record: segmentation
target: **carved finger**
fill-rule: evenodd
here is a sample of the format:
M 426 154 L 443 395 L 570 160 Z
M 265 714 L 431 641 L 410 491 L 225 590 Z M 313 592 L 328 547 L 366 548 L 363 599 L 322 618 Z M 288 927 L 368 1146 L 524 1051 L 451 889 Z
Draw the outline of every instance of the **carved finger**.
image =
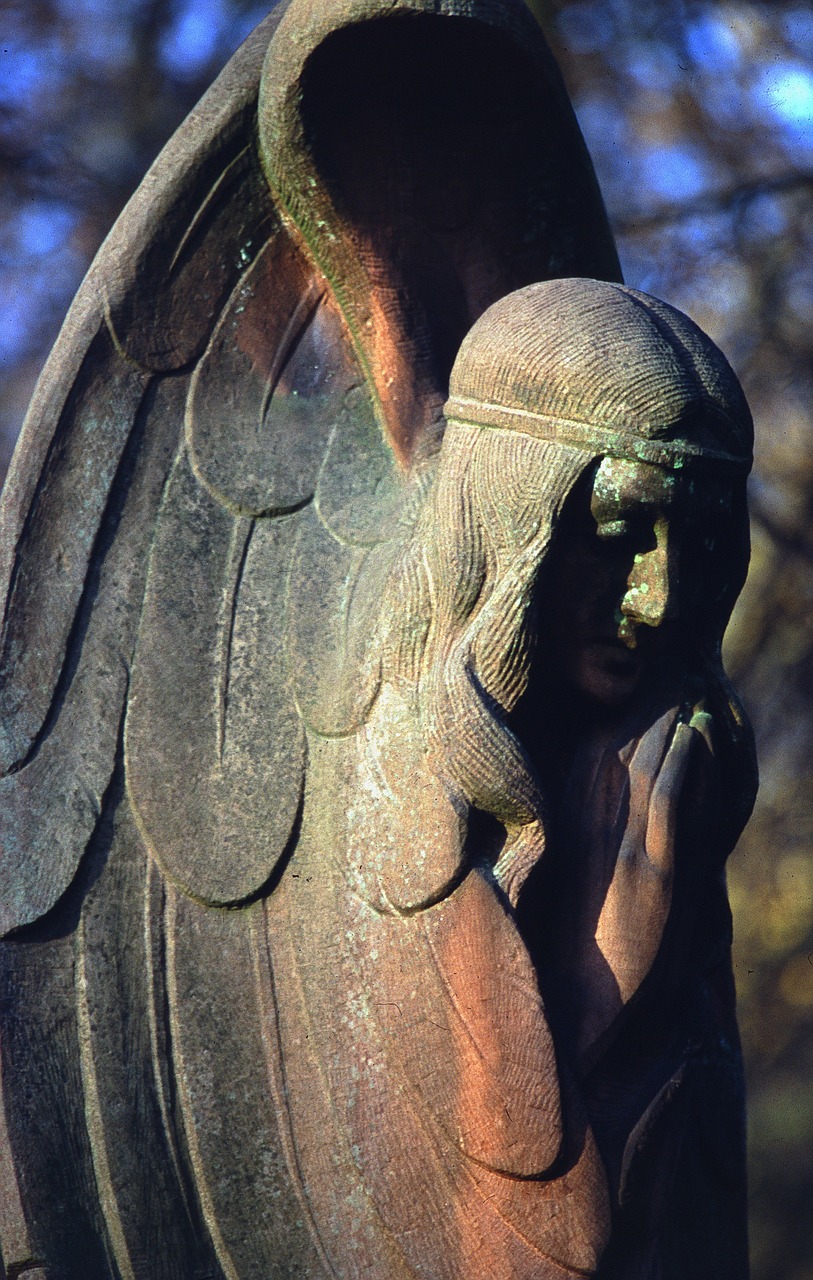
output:
M 640 849 L 645 846 L 649 813 L 655 780 L 659 778 L 669 749 L 670 735 L 678 713 L 676 708 L 670 708 L 644 733 L 634 752 L 629 765 L 629 783 L 630 791 L 629 814 L 624 845 L 628 852 L 630 844 Z
M 692 716 L 688 726 L 697 731 L 702 736 L 709 751 L 712 756 L 714 755 L 714 749 L 712 735 L 712 715 L 707 711 L 702 703 L 699 703 L 694 707 Z
M 686 724 L 679 723 L 655 782 L 649 806 L 645 846 L 648 862 L 665 879 L 671 879 L 674 862 L 675 833 L 680 799 L 693 747 L 699 732 Z

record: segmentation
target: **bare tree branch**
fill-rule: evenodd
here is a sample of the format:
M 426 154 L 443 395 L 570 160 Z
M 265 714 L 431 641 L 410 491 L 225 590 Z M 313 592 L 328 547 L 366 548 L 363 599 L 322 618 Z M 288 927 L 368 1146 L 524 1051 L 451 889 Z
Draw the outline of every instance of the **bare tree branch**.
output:
M 804 170 L 738 184 L 726 190 L 704 194 L 684 203 L 667 205 L 647 213 L 637 213 L 613 218 L 613 224 L 618 234 L 629 235 L 655 230 L 685 221 L 696 216 L 707 216 L 734 211 L 763 196 L 783 194 L 808 187 L 813 188 L 813 170 Z

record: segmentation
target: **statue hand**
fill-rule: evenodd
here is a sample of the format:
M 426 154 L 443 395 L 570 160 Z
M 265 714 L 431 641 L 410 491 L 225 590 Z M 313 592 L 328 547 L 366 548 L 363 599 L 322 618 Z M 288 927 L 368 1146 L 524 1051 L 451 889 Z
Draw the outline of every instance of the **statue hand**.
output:
M 583 985 L 584 1004 L 578 1035 L 578 1048 L 581 1056 L 599 1039 L 647 978 L 659 951 L 672 904 L 678 831 L 690 837 L 706 811 L 713 769 L 709 715 L 698 705 L 687 724 L 673 708 L 649 727 L 637 743 L 627 763 L 629 806 L 611 879 L 595 927 L 594 967 L 598 980 Z

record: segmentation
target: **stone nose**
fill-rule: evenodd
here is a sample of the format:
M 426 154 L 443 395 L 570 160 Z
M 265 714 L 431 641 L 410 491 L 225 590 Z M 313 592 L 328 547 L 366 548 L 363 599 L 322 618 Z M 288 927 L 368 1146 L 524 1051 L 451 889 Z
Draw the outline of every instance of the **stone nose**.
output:
M 636 623 L 657 628 L 676 614 L 677 575 L 673 547 L 668 522 L 659 520 L 653 525 L 654 544 L 650 550 L 636 554 L 633 566 L 628 577 L 626 590 L 620 604 L 620 613 L 631 623 Z

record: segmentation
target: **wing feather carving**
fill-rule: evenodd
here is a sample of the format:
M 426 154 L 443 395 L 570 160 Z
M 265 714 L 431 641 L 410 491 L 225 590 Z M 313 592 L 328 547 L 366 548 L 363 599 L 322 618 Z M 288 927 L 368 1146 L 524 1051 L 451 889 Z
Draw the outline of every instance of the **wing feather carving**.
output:
M 278 515 L 295 509 L 312 499 L 332 424 L 330 411 L 334 381 L 341 368 L 341 344 L 320 342 L 312 335 L 314 314 L 326 289 L 279 227 L 237 286 L 217 326 L 207 350 L 195 373 L 187 410 L 187 439 L 196 476 L 221 503 L 238 513 L 251 516 Z
M 156 528 L 127 713 L 125 757 L 128 791 L 149 849 L 167 873 L 188 893 L 210 903 L 236 902 L 256 892 L 266 883 L 291 834 L 300 800 L 304 765 L 304 736 L 287 680 L 283 677 L 279 616 L 287 584 L 290 539 L 297 521 L 272 522 L 258 532 L 253 520 L 233 516 L 199 485 L 182 450 L 175 465 Z M 246 713 L 253 729 L 246 734 Z
M 13 697 L 17 687 L 30 694 L 34 705 L 44 689 L 50 698 L 36 718 L 42 722 L 19 765 L 0 780 L 3 839 L 1 910 L 4 930 L 27 923 L 50 909 L 70 883 L 102 811 L 103 799 L 113 772 L 142 596 L 149 540 L 173 451 L 163 431 L 164 417 L 182 412 L 184 386 L 172 381 L 149 392 L 95 537 L 92 568 L 85 569 L 73 614 L 67 617 L 54 600 L 54 617 L 42 611 L 29 620 L 24 652 L 48 656 L 48 641 L 68 623 L 63 649 L 51 652 L 62 661 L 54 683 L 29 684 L 29 673 L 19 687 L 11 671 L 7 687 Z M 39 579 L 57 577 L 47 559 L 36 564 Z M 64 555 L 80 557 L 83 545 L 66 537 Z M 44 587 L 45 602 L 52 593 Z

